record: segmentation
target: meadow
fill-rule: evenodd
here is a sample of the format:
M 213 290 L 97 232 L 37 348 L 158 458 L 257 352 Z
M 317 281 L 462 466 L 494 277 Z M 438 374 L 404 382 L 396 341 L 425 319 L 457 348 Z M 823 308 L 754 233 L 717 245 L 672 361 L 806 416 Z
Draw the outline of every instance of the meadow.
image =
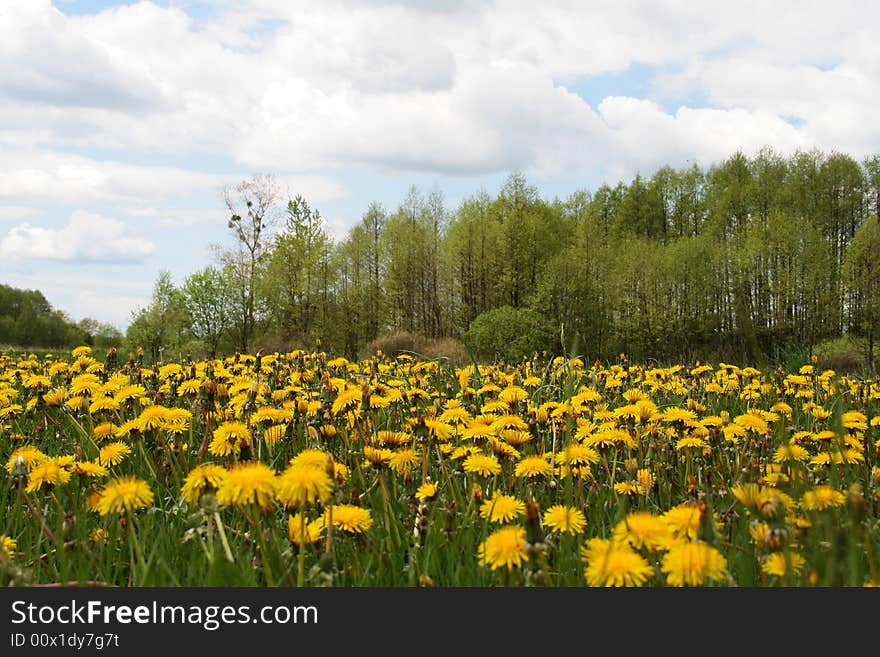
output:
M 822 369 L 809 361 L 793 371 L 701 362 L 663 367 L 621 359 L 613 364 L 560 357 L 463 366 L 407 355 L 371 357 L 360 361 L 300 351 L 146 365 L 139 356 L 96 355 L 84 346 L 56 354 L 0 353 L 0 581 L 3 585 L 412 587 L 579 586 L 863 587 L 880 584 L 880 380 Z

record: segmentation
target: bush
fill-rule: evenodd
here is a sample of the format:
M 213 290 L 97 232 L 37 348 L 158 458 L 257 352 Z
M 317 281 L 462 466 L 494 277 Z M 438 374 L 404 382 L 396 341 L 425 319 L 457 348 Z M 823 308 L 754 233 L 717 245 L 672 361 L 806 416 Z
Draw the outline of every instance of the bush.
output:
M 537 312 L 526 308 L 516 308 L 505 306 L 482 313 L 473 320 L 465 336 L 466 341 L 474 350 L 477 357 L 482 360 L 491 360 L 502 359 L 509 362 L 514 362 L 545 352 L 551 355 L 558 351 L 556 328 Z
M 455 365 L 463 365 L 469 362 L 468 354 L 462 343 L 453 338 L 442 338 L 434 339 L 404 331 L 397 331 L 392 333 L 378 336 L 366 346 L 365 351 L 366 355 L 371 357 L 380 352 L 389 356 L 404 354 L 417 355 L 429 359 L 447 359 Z
M 868 364 L 864 356 L 862 345 L 858 340 L 849 335 L 839 337 L 825 341 L 815 346 L 814 351 L 817 358 L 817 365 L 821 370 L 830 369 L 843 374 L 857 374 L 868 370 Z

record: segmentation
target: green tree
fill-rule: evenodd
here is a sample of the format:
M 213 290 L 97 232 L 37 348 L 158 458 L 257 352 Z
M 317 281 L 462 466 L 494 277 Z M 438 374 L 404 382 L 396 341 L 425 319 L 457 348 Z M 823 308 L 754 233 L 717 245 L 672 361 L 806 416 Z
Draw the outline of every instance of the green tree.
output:
M 208 357 L 213 358 L 217 355 L 218 350 L 232 323 L 231 309 L 235 302 L 235 292 L 230 282 L 232 277 L 228 265 L 226 272 L 212 266 L 208 266 L 195 272 L 186 278 L 181 289 L 184 309 L 189 320 L 189 328 L 192 334 L 203 343 Z
M 484 191 L 463 200 L 451 218 L 443 239 L 442 252 L 448 256 L 450 272 L 450 285 L 453 291 L 453 324 L 461 330 L 466 330 L 477 315 L 500 304 L 499 300 L 502 274 L 502 255 L 498 249 L 501 242 L 501 225 L 491 213 L 492 197 Z
M 313 331 L 323 315 L 328 291 L 329 260 L 332 249 L 332 241 L 325 228 L 320 212 L 310 206 L 304 197 L 298 195 L 287 203 L 284 230 L 276 235 L 268 266 L 268 291 L 275 320 L 281 339 L 285 345 L 297 344 L 301 346 L 311 344 Z
M 109 323 L 101 322 L 93 318 L 87 317 L 77 323 L 78 328 L 83 332 L 85 344 L 101 348 L 107 348 L 121 344 L 124 336 L 118 328 Z
M 870 216 L 858 230 L 847 250 L 843 267 L 843 276 L 848 292 L 848 303 L 849 329 L 864 340 L 867 363 L 872 371 L 876 371 L 874 353 L 876 344 L 880 336 L 880 257 L 880 221 L 877 216 Z
M 133 311 L 131 323 L 126 331 L 126 341 L 133 347 L 142 347 L 153 361 L 163 360 L 165 352 L 177 350 L 184 344 L 191 322 L 187 315 L 184 294 L 174 285 L 170 272 L 162 269 L 155 281 L 150 302 L 147 306 Z

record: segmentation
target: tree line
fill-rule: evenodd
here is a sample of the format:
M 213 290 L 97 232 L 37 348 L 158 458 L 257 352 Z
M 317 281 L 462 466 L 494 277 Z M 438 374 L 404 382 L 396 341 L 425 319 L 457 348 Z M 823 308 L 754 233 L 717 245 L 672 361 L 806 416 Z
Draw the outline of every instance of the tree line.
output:
M 319 211 L 301 196 L 283 199 L 271 175 L 257 175 L 223 191 L 232 245 L 214 245 L 215 264 L 193 273 L 177 287 L 165 271 L 158 276 L 150 303 L 135 313 L 126 337 L 158 359 L 165 348 L 174 351 L 203 350 L 208 355 L 233 350 L 320 348 L 355 357 L 376 337 L 398 330 L 433 338 L 450 336 L 467 340 L 475 320 L 503 307 L 505 325 L 522 320 L 523 331 L 535 331 L 547 350 L 608 359 L 622 353 L 638 359 L 765 358 L 793 346 L 809 351 L 822 341 L 848 334 L 861 339 L 871 360 L 880 329 L 880 229 L 880 155 L 858 161 L 842 152 L 799 151 L 787 157 L 767 147 L 751 157 L 739 152 L 712 166 L 661 167 L 652 174 L 548 200 L 520 172 L 511 173 L 494 196 L 482 189 L 450 209 L 441 191 L 411 188 L 395 209 L 372 202 L 344 239 L 333 240 Z
M 64 311 L 53 308 L 41 291 L 16 288 L 0 283 L 0 345 L 51 349 L 85 344 L 90 346 L 107 347 L 120 344 L 123 340 L 123 334 L 113 326 L 88 317 L 75 323 Z

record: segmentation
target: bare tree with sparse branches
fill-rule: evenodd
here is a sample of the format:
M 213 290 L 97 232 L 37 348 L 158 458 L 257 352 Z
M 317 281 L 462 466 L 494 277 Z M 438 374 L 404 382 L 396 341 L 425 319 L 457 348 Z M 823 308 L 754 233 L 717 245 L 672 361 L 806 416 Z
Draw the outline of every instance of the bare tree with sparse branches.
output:
M 269 313 L 264 306 L 260 284 L 260 270 L 271 247 L 271 234 L 281 214 L 279 203 L 281 196 L 277 182 L 271 174 L 257 174 L 233 186 L 226 186 L 222 191 L 222 197 L 229 213 L 228 226 L 237 240 L 234 248 L 213 247 L 218 261 L 228 266 L 234 277 L 236 307 L 234 329 L 237 347 L 245 354 Z

